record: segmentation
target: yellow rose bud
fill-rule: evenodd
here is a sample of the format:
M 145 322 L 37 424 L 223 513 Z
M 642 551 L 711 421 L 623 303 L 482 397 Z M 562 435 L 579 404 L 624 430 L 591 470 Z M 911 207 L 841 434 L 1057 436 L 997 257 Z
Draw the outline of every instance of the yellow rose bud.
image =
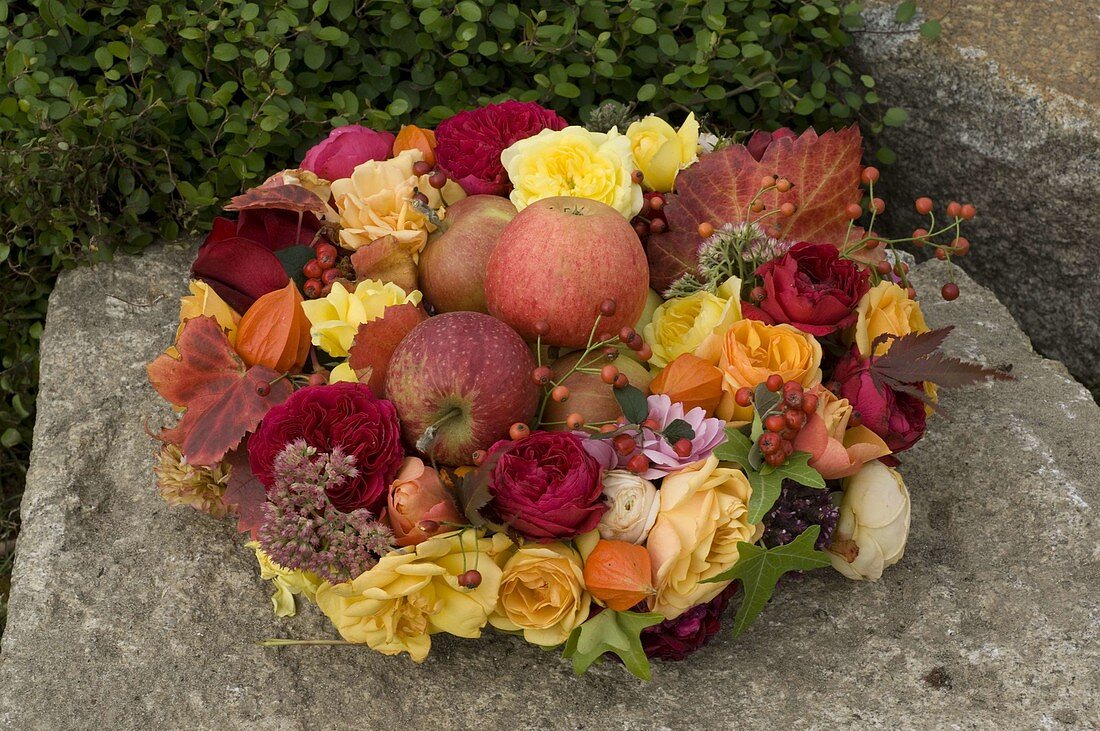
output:
M 381 558 L 378 564 L 352 581 L 336 585 L 325 583 L 317 589 L 316 602 L 347 642 L 362 643 L 383 654 L 393 655 L 408 652 L 414 661 L 422 662 L 430 651 L 432 633 L 443 632 L 466 638 L 477 638 L 496 607 L 502 572 L 497 562 L 511 542 L 502 534 L 482 538 L 474 530 L 464 530 L 433 538 L 406 549 L 394 551 Z M 457 579 L 472 568 L 481 574 L 481 581 L 475 589 L 460 586 Z
M 501 154 L 501 161 L 514 187 L 510 199 L 519 211 L 537 200 L 559 196 L 574 196 L 600 201 L 616 209 L 628 219 L 633 218 L 642 208 L 642 189 L 632 179 L 634 165 L 629 139 L 613 129 L 607 133 L 595 133 L 578 126 L 570 126 L 559 131 L 544 129 L 539 134 L 516 142 Z
M 296 612 L 295 595 L 301 595 L 310 601 L 315 601 L 317 590 L 323 582 L 317 575 L 307 571 L 286 569 L 273 562 L 256 541 L 251 541 L 245 546 L 254 550 L 261 572 L 261 579 L 272 581 L 276 591 L 272 598 L 275 615 L 281 617 L 295 616 Z
M 719 366 L 723 373 L 723 396 L 717 412 L 719 418 L 736 423 L 743 423 L 752 418 L 752 406 L 740 407 L 734 401 L 735 393 L 742 387 L 755 388 L 773 374 L 779 374 L 784 381 L 795 381 L 808 388 L 821 383 L 822 372 L 820 366 L 822 355 L 821 346 L 814 337 L 786 324 L 771 326 L 758 321 L 745 319 L 734 324 L 726 333 Z
M 493 626 L 506 631 L 521 631 L 528 642 L 547 647 L 557 646 L 566 640 L 574 629 L 588 618 L 591 600 L 583 582 L 583 564 L 577 551 L 565 544 L 559 542 L 548 544 L 530 544 L 519 549 L 504 563 L 498 605 L 489 620 Z
M 340 218 L 340 243 L 345 249 L 355 250 L 385 236 L 393 236 L 401 247 L 416 256 L 426 243 L 429 233 L 436 231 L 436 226 L 413 206 L 411 200 L 417 191 L 428 197 L 428 208 L 436 209 L 466 196 L 453 180 L 441 190 L 434 189 L 428 182 L 429 175 L 415 176 L 412 166 L 423 158 L 422 152 L 416 149 L 409 149 L 388 160 L 364 162 L 357 166 L 350 177 L 331 182 L 331 190 Z
M 851 336 L 861 355 L 868 356 L 871 352 L 872 343 L 882 334 L 891 334 L 901 337 L 913 333 L 929 332 L 929 330 L 918 302 L 909 298 L 905 289 L 890 281 L 882 281 L 863 296 L 857 306 L 857 319 Z M 875 355 L 881 355 L 889 349 L 891 342 L 881 343 L 875 348 Z
M 733 323 L 741 319 L 740 295 L 741 279 L 732 276 L 719 289 L 717 294 L 702 290 L 689 295 L 668 300 L 656 308 L 650 323 L 646 325 L 643 332 L 645 340 L 651 347 L 653 355 L 649 362 L 655 367 L 662 368 L 684 353 L 691 353 L 713 364 L 717 364 L 720 357 L 723 337 Z
M 701 583 L 732 567 L 739 558 L 738 542 L 753 542 L 762 526 L 748 524 L 748 504 L 752 489 L 744 473 L 737 469 L 720 467 L 717 457 L 712 456 L 663 478 L 660 494 L 660 509 L 646 545 L 651 557 L 657 593 L 650 603 L 651 610 L 673 619 L 695 605 L 711 600 L 727 586 L 729 582 Z
M 340 282 L 335 282 L 329 294 L 325 298 L 303 301 L 302 307 L 312 326 L 310 331 L 313 345 L 336 357 L 346 357 L 361 324 L 383 317 L 386 307 L 409 303 L 417 306 L 423 297 L 417 289 L 407 294 L 402 288 L 392 283 L 375 280 L 363 280 L 357 284 L 354 293 L 349 293 Z
M 885 568 L 902 559 L 910 525 L 910 498 L 906 487 L 899 473 L 876 460 L 865 464 L 856 474 L 845 481 L 838 522 L 826 551 L 835 569 L 850 579 L 877 581 Z
M 181 298 L 181 306 L 179 316 L 179 326 L 176 333 L 176 340 L 182 334 L 185 322 L 190 319 L 201 316 L 214 317 L 218 323 L 226 333 L 231 345 L 236 345 L 236 331 L 241 317 L 207 283 L 199 280 L 191 280 L 188 285 L 191 294 Z
M 651 189 L 662 192 L 672 192 L 677 172 L 698 159 L 699 125 L 695 118 L 694 113 L 690 113 L 678 131 L 667 122 L 653 115 L 632 123 L 629 127 L 626 134 L 630 141 L 635 164 L 643 172 L 645 184 Z

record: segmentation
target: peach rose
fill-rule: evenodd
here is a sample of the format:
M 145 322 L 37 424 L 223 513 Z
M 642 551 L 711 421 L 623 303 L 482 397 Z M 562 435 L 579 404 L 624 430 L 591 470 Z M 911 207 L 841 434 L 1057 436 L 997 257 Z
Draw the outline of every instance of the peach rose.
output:
M 701 583 L 732 567 L 739 558 L 738 542 L 754 542 L 762 526 L 748 523 L 748 504 L 752 489 L 744 473 L 738 469 L 721 467 L 717 458 L 712 456 L 665 477 L 660 490 L 660 508 L 646 545 L 651 557 L 656 594 L 650 601 L 650 610 L 663 614 L 666 619 L 674 619 L 692 607 L 711 600 L 731 582 Z
M 808 420 L 794 441 L 794 449 L 811 454 L 809 465 L 815 469 L 826 479 L 837 479 L 856 474 L 865 463 L 889 455 L 891 451 L 880 437 L 864 426 L 848 427 L 853 410 L 847 399 L 839 399 L 827 389 L 819 388 L 814 391 L 818 397 L 817 410 Z
M 743 319 L 731 326 L 725 337 L 719 366 L 723 373 L 723 394 L 716 416 L 727 421 L 742 424 L 752 418 L 752 406 L 740 407 L 734 402 L 734 396 L 741 387 L 755 388 L 773 374 L 779 374 L 785 381 L 795 381 L 808 388 L 821 383 L 822 373 L 820 366 L 822 355 L 821 346 L 813 336 L 786 324 L 770 325 L 754 320 Z
M 385 515 L 393 531 L 398 546 L 411 546 L 426 540 L 434 535 L 453 531 L 456 524 L 463 524 L 467 522 L 459 512 L 453 495 L 443 484 L 437 471 L 425 465 L 419 458 L 407 456 L 389 490 Z M 420 526 L 423 521 L 437 522 L 438 527 L 427 532 Z
M 857 306 L 857 320 L 852 331 L 849 342 L 855 342 L 861 355 L 870 356 L 872 343 L 881 335 L 889 334 L 901 337 L 913 333 L 923 333 L 929 330 L 918 302 L 909 298 L 905 289 L 890 281 L 882 281 L 863 296 Z M 875 355 L 881 355 L 889 349 L 890 343 L 886 342 L 878 345 L 875 349 Z

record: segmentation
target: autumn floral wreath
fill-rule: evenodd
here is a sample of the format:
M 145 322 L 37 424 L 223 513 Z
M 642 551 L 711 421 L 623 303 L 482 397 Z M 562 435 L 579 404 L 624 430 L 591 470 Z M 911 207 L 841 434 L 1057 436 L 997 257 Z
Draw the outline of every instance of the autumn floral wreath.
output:
M 923 434 L 936 402 L 936 389 L 1004 375 L 940 353 L 947 329 L 929 331 L 898 245 L 913 244 L 951 262 L 971 248 L 959 231 L 975 207 L 951 202 L 939 218 L 927 197 L 914 202 L 929 224 L 906 238 L 887 239 L 874 229 L 885 203 L 874 194 L 878 170 L 862 166 L 859 130 L 757 132 L 729 137 L 704 132 L 690 113 L 678 129 L 656 116 L 632 120 L 622 104 L 602 104 L 581 127 L 534 103 L 509 101 L 455 114 L 431 130 L 406 125 L 395 135 L 355 125 L 337 128 L 299 163 L 234 199 L 197 252 L 173 345 L 148 366 L 150 381 L 181 416 L 161 433 L 156 478 L 164 499 L 222 517 L 234 515 L 274 592 L 275 614 L 294 615 L 297 597 L 316 604 L 343 639 L 268 640 L 265 644 L 354 643 L 423 661 L 437 632 L 476 639 L 488 625 L 544 647 L 562 646 L 578 674 L 607 653 L 618 657 L 630 672 L 648 679 L 650 658 L 678 661 L 705 644 L 725 620 L 738 635 L 758 616 L 783 573 L 831 566 L 850 579 L 875 580 L 903 555 L 910 521 L 910 497 L 896 466 Z M 941 296 L 955 300 L 959 287 L 948 281 Z

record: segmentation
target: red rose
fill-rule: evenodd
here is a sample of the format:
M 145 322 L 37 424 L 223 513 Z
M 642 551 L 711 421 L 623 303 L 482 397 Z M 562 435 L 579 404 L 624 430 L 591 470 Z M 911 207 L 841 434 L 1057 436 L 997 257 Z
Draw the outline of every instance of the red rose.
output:
M 863 359 L 854 347 L 837 363 L 834 379 L 839 385 L 839 390 L 833 391 L 841 398 L 845 398 L 859 414 L 863 425 L 883 439 L 894 454 L 910 448 L 923 436 L 926 424 L 925 405 L 921 400 L 909 394 L 885 387 L 880 391 L 873 381 L 869 370 L 876 358 Z M 919 389 L 922 384 L 913 384 Z
M 764 154 L 772 142 L 787 138 L 796 138 L 797 136 L 793 131 L 787 128 L 781 128 L 772 132 L 760 130 L 753 133 L 746 145 L 747 150 L 757 161 L 761 160 Z
M 643 649 L 647 657 L 670 661 L 679 661 L 705 646 L 719 630 L 722 616 L 728 606 L 737 586 L 736 581 L 710 601 L 691 608 L 676 618 L 643 629 L 640 636 Z
M 367 385 L 352 383 L 337 383 L 332 385 L 310 386 L 297 391 L 286 401 L 270 410 L 248 442 L 249 458 L 253 473 L 267 488 L 273 485 L 272 467 L 276 457 L 290 442 L 300 438 L 320 452 L 330 452 L 337 446 L 355 459 L 356 476 L 342 483 L 327 496 L 337 509 L 346 512 L 365 507 L 377 516 L 385 506 L 389 486 L 396 476 L 404 457 L 396 409 L 391 402 L 377 398 Z
M 290 278 L 275 252 L 299 244 L 309 245 L 314 240 L 321 225 L 312 214 L 305 214 L 300 218 L 295 212 L 273 209 L 242 210 L 236 221 L 221 217 L 214 219 L 212 230 L 200 248 L 191 269 L 191 276 L 207 283 L 238 313 L 243 314 L 259 296 L 284 288 Z
M 300 166 L 329 181 L 350 177 L 356 166 L 369 160 L 385 160 L 391 157 L 395 136 L 388 132 L 378 131 L 359 125 L 349 125 L 334 129 L 326 139 L 315 145 L 308 151 Z
M 583 448 L 581 438 L 571 433 L 537 431 L 517 442 L 501 441 L 492 446 L 488 459 L 500 453 L 489 477 L 489 489 L 492 499 L 484 510 L 489 519 L 506 524 L 527 538 L 541 542 L 571 538 L 595 529 L 607 508 L 602 499 L 601 467 Z
M 824 336 L 852 325 L 857 316 L 854 308 L 869 288 L 869 274 L 853 261 L 841 258 L 838 249 L 834 245 L 802 242 L 792 247 L 783 256 L 765 263 L 755 272 L 764 279 L 765 299 L 756 306 L 748 305 L 745 309 L 745 316 L 764 321 L 770 324 L 786 323 L 815 336 Z
M 535 103 L 510 100 L 505 102 L 458 113 L 439 124 L 435 131 L 437 145 L 435 152 L 437 166 L 458 182 L 468 195 L 486 194 L 507 195 L 511 190 L 511 186 L 500 160 L 501 153 L 515 142 L 535 135 L 544 129 L 560 130 L 566 126 L 566 121 L 553 112 Z

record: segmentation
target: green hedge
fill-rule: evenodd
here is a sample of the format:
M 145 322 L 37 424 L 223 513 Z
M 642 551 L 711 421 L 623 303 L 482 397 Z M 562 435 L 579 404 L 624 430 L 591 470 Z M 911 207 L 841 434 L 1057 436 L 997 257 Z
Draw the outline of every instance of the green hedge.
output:
M 0 110 L 0 259 L 7 263 L 0 288 L 0 445 L 18 451 L 31 438 L 37 350 L 49 290 L 59 270 L 140 250 L 152 242 L 202 230 L 219 202 L 297 159 L 307 146 L 334 126 L 356 122 L 393 129 L 412 120 L 430 126 L 456 110 L 507 97 L 536 100 L 577 119 L 608 97 L 637 103 L 637 112 L 660 111 L 677 118 L 688 108 L 720 128 L 832 126 L 859 118 L 871 127 L 903 118 L 901 110 L 868 113 L 878 102 L 870 77 L 856 77 L 838 57 L 860 21 L 860 3 L 828 0 L 611 0 L 575 2 L 287 0 L 169 2 L 0 1 L 0 44 L 4 49 Z

